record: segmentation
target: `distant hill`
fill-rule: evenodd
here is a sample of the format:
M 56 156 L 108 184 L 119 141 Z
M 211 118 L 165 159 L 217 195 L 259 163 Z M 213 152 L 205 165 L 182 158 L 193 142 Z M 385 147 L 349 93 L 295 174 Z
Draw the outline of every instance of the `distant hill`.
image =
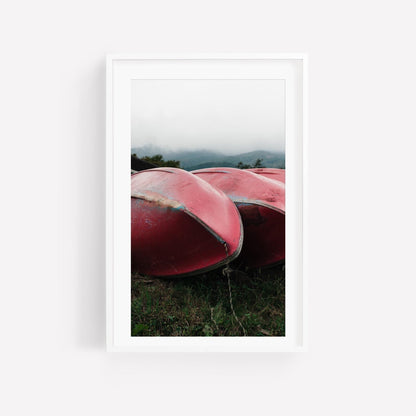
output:
M 277 168 L 285 168 L 285 154 L 260 150 L 234 155 L 226 155 L 219 152 L 215 152 L 206 150 L 184 151 L 174 151 L 164 150 L 155 146 L 146 146 L 138 148 L 132 148 L 131 152 L 136 153 L 138 157 L 151 156 L 157 154 L 162 154 L 165 159 L 169 159 L 180 160 L 182 168 L 189 171 L 199 169 L 218 166 L 229 167 L 234 167 L 240 162 L 253 165 L 257 159 L 263 159 L 262 163 L 264 167 Z
M 261 151 L 259 150 L 240 154 L 231 156 L 225 156 L 223 155 L 215 159 L 211 159 L 199 164 L 195 164 L 191 166 L 183 168 L 189 170 L 193 170 L 205 168 L 218 166 L 229 167 L 235 167 L 240 161 L 244 164 L 248 164 L 253 165 L 257 159 L 262 159 L 262 164 L 264 167 L 277 168 L 285 168 L 285 155 L 282 153 L 274 153 L 266 151 Z

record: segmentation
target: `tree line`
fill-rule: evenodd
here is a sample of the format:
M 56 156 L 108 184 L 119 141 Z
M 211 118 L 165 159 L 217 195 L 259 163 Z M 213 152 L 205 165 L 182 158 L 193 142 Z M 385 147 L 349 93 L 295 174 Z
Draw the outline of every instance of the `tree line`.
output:
M 158 167 L 171 167 L 180 168 L 180 161 L 176 160 L 165 160 L 162 154 L 158 154 L 151 156 L 145 156 L 140 159 L 147 162 L 152 164 Z M 248 164 L 241 161 L 234 167 L 241 169 L 261 168 L 265 166 L 263 166 L 263 159 L 259 158 L 252 164 Z M 138 154 L 134 153 L 132 155 L 133 158 L 139 159 L 137 155 Z

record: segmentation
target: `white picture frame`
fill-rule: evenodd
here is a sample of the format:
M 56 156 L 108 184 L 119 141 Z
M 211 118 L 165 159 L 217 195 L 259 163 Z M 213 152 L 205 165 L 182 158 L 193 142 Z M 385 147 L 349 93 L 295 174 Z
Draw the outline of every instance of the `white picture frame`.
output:
M 107 57 L 106 104 L 106 310 L 107 350 L 115 352 L 129 351 L 146 352 L 195 352 L 199 351 L 234 352 L 283 352 L 306 351 L 307 311 L 306 307 L 307 275 L 305 242 L 305 203 L 306 169 L 305 150 L 307 143 L 307 56 L 302 54 L 195 55 L 111 55 Z M 286 83 L 286 264 L 286 336 L 282 337 L 132 337 L 130 331 L 130 148 L 130 111 L 131 99 L 130 94 L 131 82 L 135 79 L 284 79 Z

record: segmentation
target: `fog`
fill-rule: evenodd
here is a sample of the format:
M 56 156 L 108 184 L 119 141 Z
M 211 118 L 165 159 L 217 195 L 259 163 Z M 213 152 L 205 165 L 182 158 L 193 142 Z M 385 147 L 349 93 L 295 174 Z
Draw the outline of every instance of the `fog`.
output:
M 132 84 L 132 117 L 131 121 L 132 147 L 152 145 L 171 150 L 193 150 L 202 149 L 218 151 L 228 154 L 236 154 L 254 150 L 285 151 L 285 80 L 134 80 Z

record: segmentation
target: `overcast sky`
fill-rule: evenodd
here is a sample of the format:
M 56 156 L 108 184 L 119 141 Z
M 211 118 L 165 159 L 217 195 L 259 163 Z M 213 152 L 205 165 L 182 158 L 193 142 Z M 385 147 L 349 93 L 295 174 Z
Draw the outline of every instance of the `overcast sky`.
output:
M 234 154 L 256 150 L 285 151 L 285 125 L 284 121 L 285 85 L 283 80 L 135 80 L 132 84 L 132 147 L 139 147 L 150 144 L 171 150 L 188 150 L 205 149 Z

